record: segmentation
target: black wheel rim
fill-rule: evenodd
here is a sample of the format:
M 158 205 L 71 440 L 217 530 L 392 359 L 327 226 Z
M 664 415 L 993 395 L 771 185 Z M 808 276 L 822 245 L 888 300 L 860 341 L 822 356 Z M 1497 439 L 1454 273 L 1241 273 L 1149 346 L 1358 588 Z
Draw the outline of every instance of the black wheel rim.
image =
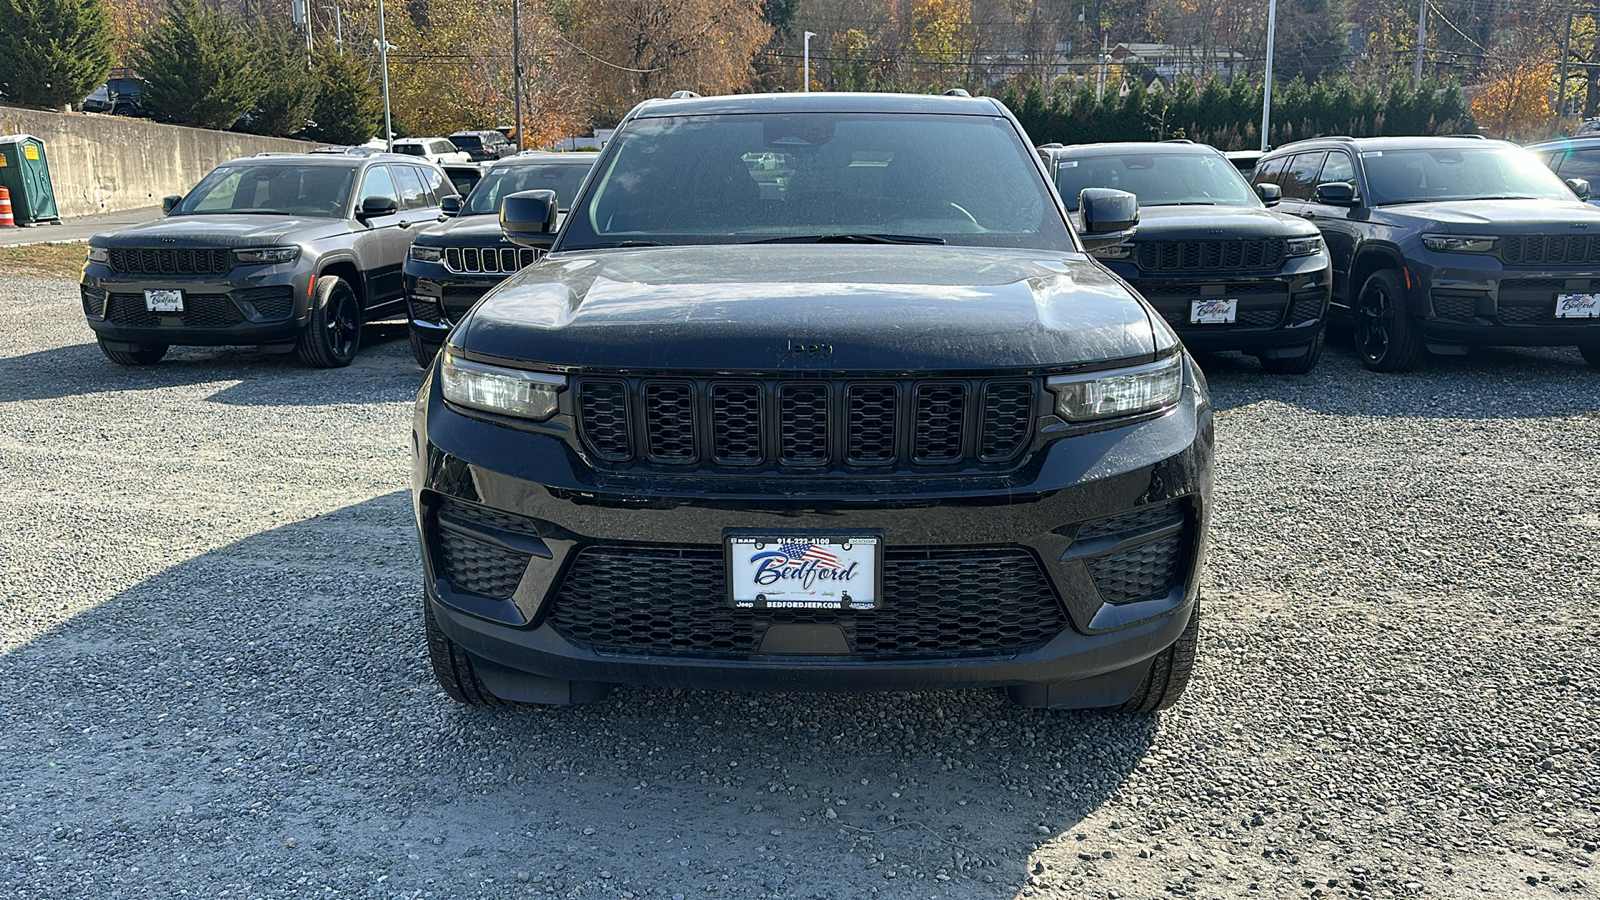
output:
M 1382 359 L 1390 345 L 1394 311 L 1394 306 L 1387 292 L 1382 286 L 1374 285 L 1364 293 L 1356 319 L 1355 331 L 1358 348 L 1366 359 L 1376 361 Z
M 354 352 L 359 329 L 359 310 L 353 294 L 347 289 L 339 289 L 329 299 L 329 307 L 326 319 L 326 339 L 329 350 L 338 358 L 345 358 Z

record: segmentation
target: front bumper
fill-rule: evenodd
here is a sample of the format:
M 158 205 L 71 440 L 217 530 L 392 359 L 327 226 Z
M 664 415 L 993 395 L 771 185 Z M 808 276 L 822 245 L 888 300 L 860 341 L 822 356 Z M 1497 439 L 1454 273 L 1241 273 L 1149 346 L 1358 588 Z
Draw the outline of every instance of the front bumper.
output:
M 1410 305 L 1425 338 L 1440 343 L 1497 346 L 1564 346 L 1600 342 L 1600 318 L 1556 318 L 1555 313 L 1558 294 L 1600 294 L 1600 269 L 1505 269 L 1492 257 L 1422 251 L 1407 261 L 1411 279 Z
M 486 294 L 514 273 L 504 272 L 481 274 L 452 272 L 442 263 L 424 262 L 408 257 L 403 270 L 408 312 L 411 326 L 425 342 L 432 344 L 442 343 L 453 326 Z M 491 248 L 458 248 L 454 249 L 499 249 L 499 244 Z
M 285 343 L 295 340 L 309 318 L 311 274 L 291 264 L 238 268 L 225 279 L 172 276 L 120 276 L 102 264 L 87 264 L 80 285 L 80 297 L 87 322 L 100 338 L 119 344 L 138 345 L 154 344 L 211 346 Z M 186 307 L 182 313 L 154 312 L 147 309 L 143 293 L 148 290 L 182 290 Z
M 1178 638 L 1194 609 L 1209 513 L 1212 423 L 1210 403 L 1192 386 L 1177 409 L 1155 419 L 1048 441 L 1019 472 L 1001 476 L 894 476 L 869 486 L 848 478 L 606 475 L 587 467 L 559 430 L 529 434 L 461 414 L 445 405 L 431 376 L 419 397 L 414 480 L 428 600 L 444 633 L 494 669 L 571 682 L 637 683 L 680 687 L 847 691 L 1042 685 L 1078 685 L 1098 705 L 1115 705 L 1134 691 L 1151 658 Z M 875 531 L 884 538 L 886 583 L 881 609 L 872 613 L 733 611 L 721 590 L 721 553 L 727 529 Z
M 1331 284 L 1328 256 L 1324 253 L 1289 259 L 1280 271 L 1264 274 L 1204 271 L 1157 275 L 1144 273 L 1130 262 L 1111 260 L 1105 264 L 1132 285 L 1157 310 L 1190 349 L 1205 351 L 1234 350 L 1257 351 L 1307 347 L 1325 325 Z M 1191 322 L 1192 304 L 1201 300 L 1237 299 L 1237 322 L 1226 324 L 1196 324 Z

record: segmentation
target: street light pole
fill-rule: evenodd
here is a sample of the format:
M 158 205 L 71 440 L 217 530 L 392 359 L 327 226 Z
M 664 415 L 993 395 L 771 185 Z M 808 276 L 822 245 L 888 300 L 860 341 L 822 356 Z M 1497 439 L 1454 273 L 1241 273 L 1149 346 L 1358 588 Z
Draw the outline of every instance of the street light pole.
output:
M 525 150 L 523 124 L 522 61 L 520 51 L 520 27 L 519 0 L 512 0 L 513 22 L 513 80 L 515 109 L 514 120 L 517 151 Z
M 1417 53 L 1414 72 L 1414 90 L 1420 89 L 1422 81 L 1426 35 L 1428 0 L 1421 0 L 1419 16 Z
M 809 46 L 810 39 L 816 35 L 812 32 L 806 31 L 803 36 L 804 46 L 804 92 L 810 92 Z
M 1276 0 L 1269 0 L 1269 11 L 1265 65 L 1263 111 L 1260 138 L 1260 149 L 1264 154 L 1269 148 L 1270 117 L 1273 80 L 1273 56 L 1275 37 Z
M 379 23 L 380 33 L 376 42 L 379 51 L 382 74 L 382 90 L 384 110 L 384 137 L 386 150 L 392 152 L 393 137 L 390 98 L 389 73 L 387 62 L 387 52 L 391 47 L 386 40 L 384 0 L 378 0 Z
M 332 6 L 325 5 L 320 8 L 334 11 L 336 20 L 336 32 L 335 43 L 341 56 L 344 54 L 342 35 L 342 8 L 336 5 Z

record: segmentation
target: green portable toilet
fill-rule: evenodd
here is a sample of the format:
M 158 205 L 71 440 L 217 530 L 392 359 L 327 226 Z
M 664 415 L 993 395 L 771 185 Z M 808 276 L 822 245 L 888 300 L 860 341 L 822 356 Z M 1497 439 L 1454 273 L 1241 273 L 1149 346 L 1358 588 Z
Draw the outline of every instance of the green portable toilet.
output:
M 30 225 L 43 221 L 60 220 L 43 144 L 40 140 L 29 135 L 18 134 L 0 137 L 0 185 L 8 189 L 17 225 Z

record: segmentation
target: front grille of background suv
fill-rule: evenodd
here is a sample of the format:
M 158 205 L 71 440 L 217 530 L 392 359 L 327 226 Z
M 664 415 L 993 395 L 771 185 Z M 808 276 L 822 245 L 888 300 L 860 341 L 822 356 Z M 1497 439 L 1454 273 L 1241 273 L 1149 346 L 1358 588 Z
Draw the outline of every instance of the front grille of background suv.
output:
M 504 246 L 485 247 L 448 247 L 444 253 L 444 265 L 446 270 L 454 274 L 481 275 L 509 275 L 531 264 L 544 255 L 544 251 L 531 248 Z
M 1287 253 L 1285 240 L 1280 239 L 1260 239 L 1254 240 L 1176 241 L 1135 241 L 1135 263 L 1143 272 L 1203 271 L 1277 269 L 1282 265 Z
M 636 464 L 679 470 L 708 466 L 751 468 L 779 466 L 816 470 L 836 468 L 952 467 L 967 464 L 1000 466 L 1015 463 L 1031 440 L 1036 391 L 1034 380 L 1018 378 L 827 379 L 772 378 L 584 377 L 575 384 L 580 435 L 589 454 L 601 463 Z
M 1505 264 L 1516 266 L 1600 265 L 1600 236 L 1582 235 L 1524 235 L 1501 238 L 1500 257 Z
M 227 274 L 233 267 L 231 251 L 226 249 L 205 248 L 201 249 L 131 248 L 109 249 L 109 268 L 120 275 L 173 276 L 214 275 Z

